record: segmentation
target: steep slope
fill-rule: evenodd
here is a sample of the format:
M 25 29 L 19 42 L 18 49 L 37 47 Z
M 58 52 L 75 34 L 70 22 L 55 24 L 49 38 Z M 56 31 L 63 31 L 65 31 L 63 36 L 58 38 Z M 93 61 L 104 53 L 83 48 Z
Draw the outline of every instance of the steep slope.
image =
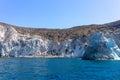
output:
M 103 33 L 106 38 L 110 38 L 114 39 L 115 43 L 117 43 L 118 47 L 120 47 L 120 40 L 119 42 L 120 34 L 120 21 L 116 21 L 116 22 L 109 23 L 101 25 L 93 25 L 77 26 L 72 28 L 64 29 L 50 29 L 30 28 L 26 28 L 12 25 L 4 23 L 0 23 L 0 53 L 1 57 L 7 56 L 8 57 L 16 57 L 33 56 L 52 56 L 69 57 L 83 57 L 84 53 L 86 53 L 86 49 L 90 46 L 89 42 L 90 42 L 92 36 L 91 34 L 95 33 L 95 34 L 100 32 Z

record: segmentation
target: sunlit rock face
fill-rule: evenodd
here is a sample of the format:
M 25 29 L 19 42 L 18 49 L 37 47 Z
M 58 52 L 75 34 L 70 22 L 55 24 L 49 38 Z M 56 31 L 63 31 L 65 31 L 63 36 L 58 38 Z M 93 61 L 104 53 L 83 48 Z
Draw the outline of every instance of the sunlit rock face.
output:
M 49 56 L 52 57 L 52 56 L 59 57 L 77 57 L 85 59 L 119 59 L 120 53 L 120 48 L 119 50 L 120 44 L 119 38 L 120 32 L 118 31 L 120 31 L 119 27 L 110 27 L 110 25 L 102 25 L 104 26 L 98 25 L 100 26 L 95 25 L 91 25 L 87 27 L 75 27 L 67 29 L 37 29 L 29 28 L 17 27 L 15 26 L 2 23 L 0 23 L 0 57 L 40 57 L 38 56 L 43 57 Z M 100 32 L 95 31 L 97 30 Z M 98 30 L 100 30 L 101 28 L 101 31 Z M 113 32 L 114 29 L 114 34 Z M 108 28 L 108 32 L 107 30 Z M 118 43 L 118 47 L 117 45 Z
M 34 56 L 47 56 L 51 55 L 52 56 L 69 57 L 82 57 L 84 53 L 84 49 L 85 43 L 86 42 L 85 37 L 80 38 L 76 38 L 72 39 L 64 40 L 61 42 L 60 43 L 53 40 L 46 39 L 42 39 L 41 36 L 36 36 L 38 35 L 31 36 L 28 34 L 22 34 L 18 33 L 13 27 L 6 26 L 8 27 L 2 26 L 0 24 L 0 56 L 3 57 L 17 57 Z
M 61 56 L 66 57 L 83 57 L 84 52 L 85 50 L 84 51 L 85 45 L 84 41 L 83 43 L 81 39 L 83 38 L 76 39 L 75 37 L 75 39 L 67 40 L 63 41 L 60 46 L 61 47 L 60 50 L 61 54 L 62 52 Z
M 105 35 L 99 32 L 98 32 L 96 33 L 91 34 L 89 42 L 87 47 L 85 51 L 85 53 L 83 57 L 83 59 L 93 60 L 96 59 L 119 59 L 120 51 L 120 50 L 113 39 L 111 38 L 107 38 L 104 36 Z

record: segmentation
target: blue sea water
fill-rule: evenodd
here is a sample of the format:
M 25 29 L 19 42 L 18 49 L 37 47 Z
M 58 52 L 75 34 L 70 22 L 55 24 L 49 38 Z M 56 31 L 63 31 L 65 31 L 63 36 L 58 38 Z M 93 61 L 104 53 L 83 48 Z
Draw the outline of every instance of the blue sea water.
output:
M 0 80 L 120 80 L 120 61 L 116 60 L 82 60 L 78 58 L 0 58 Z

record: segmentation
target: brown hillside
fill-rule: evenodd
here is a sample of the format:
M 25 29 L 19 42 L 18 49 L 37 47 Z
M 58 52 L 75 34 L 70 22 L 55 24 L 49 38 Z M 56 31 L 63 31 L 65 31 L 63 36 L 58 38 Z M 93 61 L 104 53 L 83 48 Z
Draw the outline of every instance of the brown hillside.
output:
M 12 27 L 16 29 L 19 33 L 23 34 L 38 35 L 43 37 L 44 38 L 53 40 L 61 42 L 60 41 L 67 39 L 69 39 L 84 36 L 82 35 L 87 35 L 92 32 L 98 31 L 105 32 L 103 33 L 107 32 L 114 33 L 112 32 L 120 31 L 120 21 L 116 21 L 116 22 L 109 23 L 100 25 L 92 25 L 78 26 L 66 29 L 53 29 L 37 28 L 28 28 L 17 26 L 12 25 L 4 23 L 1 22 L 0 25 L 2 25 L 6 27 Z

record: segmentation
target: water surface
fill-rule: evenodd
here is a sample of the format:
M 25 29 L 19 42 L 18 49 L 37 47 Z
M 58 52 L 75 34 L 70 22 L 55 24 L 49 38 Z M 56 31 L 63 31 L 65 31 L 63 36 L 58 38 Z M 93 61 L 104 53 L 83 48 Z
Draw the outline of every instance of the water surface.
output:
M 120 80 L 120 61 L 114 60 L 82 60 L 78 58 L 0 58 L 0 80 Z

